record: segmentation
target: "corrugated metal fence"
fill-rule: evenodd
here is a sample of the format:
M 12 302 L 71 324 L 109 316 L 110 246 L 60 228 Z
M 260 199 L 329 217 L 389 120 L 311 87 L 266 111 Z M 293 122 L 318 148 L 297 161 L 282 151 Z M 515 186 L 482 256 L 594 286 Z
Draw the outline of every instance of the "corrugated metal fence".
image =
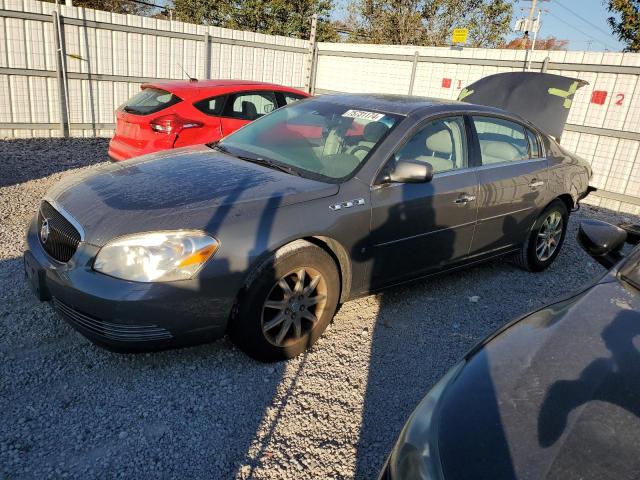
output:
M 73 136 L 111 135 L 113 127 L 113 110 L 139 89 L 141 83 L 153 80 L 186 78 L 180 66 L 196 78 L 239 78 L 272 82 L 311 90 L 317 93 L 354 92 L 410 93 L 440 98 L 456 98 L 464 86 L 492 73 L 523 70 L 524 51 L 489 49 L 464 49 L 320 43 L 315 46 L 305 40 L 246 32 L 63 6 L 60 11 L 61 30 L 58 35 L 55 5 L 34 0 L 0 0 L 0 137 L 58 136 L 67 127 Z M 533 53 L 531 69 L 586 79 L 590 84 L 576 94 L 562 143 L 591 162 L 594 168 L 594 185 L 602 190 L 592 201 L 608 208 L 640 214 L 640 54 L 562 51 Z M 66 61 L 59 65 L 56 51 L 59 44 L 63 46 Z M 69 123 L 64 121 L 67 110 L 59 99 L 67 94 Z M 57 76 L 67 77 L 65 91 Z
M 62 6 L 59 15 L 61 30 L 58 36 L 55 4 L 32 0 L 0 0 L 0 97 L 0 137 L 60 136 L 60 123 L 67 113 L 60 96 L 67 93 L 70 135 L 80 136 L 111 135 L 113 127 L 115 108 L 136 92 L 142 83 L 166 79 L 185 79 L 184 70 L 196 78 L 238 78 L 270 82 L 304 88 L 310 67 L 309 42 L 301 39 L 232 30 L 95 10 Z M 67 79 L 67 90 L 60 92 L 57 77 L 59 70 Z M 63 65 L 58 65 L 57 45 L 63 45 L 66 60 Z

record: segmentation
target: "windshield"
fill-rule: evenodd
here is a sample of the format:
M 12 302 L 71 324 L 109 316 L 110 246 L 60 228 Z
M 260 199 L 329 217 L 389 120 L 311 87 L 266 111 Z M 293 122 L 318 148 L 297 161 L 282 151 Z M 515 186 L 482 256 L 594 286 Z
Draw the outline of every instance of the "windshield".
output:
M 350 176 L 358 167 L 376 148 L 402 117 L 396 115 L 352 108 L 323 101 L 314 100 L 292 105 L 278 110 L 250 124 L 219 142 L 218 146 L 233 155 L 269 161 L 285 165 L 300 174 L 334 181 Z

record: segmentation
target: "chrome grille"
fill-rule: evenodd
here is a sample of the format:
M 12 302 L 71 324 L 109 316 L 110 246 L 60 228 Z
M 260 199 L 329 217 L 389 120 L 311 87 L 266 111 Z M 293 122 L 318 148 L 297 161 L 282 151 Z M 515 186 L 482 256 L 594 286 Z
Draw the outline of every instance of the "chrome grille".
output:
M 47 253 L 56 260 L 63 262 L 69 261 L 75 252 L 81 239 L 81 235 L 78 231 L 68 219 L 54 208 L 49 202 L 43 201 L 40 208 L 38 216 L 38 234 L 41 244 Z

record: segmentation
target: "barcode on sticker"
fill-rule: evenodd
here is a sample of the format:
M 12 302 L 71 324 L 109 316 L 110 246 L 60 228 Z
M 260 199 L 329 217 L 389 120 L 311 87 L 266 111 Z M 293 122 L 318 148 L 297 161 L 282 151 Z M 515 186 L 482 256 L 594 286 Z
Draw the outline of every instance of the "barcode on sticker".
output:
M 342 114 L 343 118 L 344 117 L 363 119 L 374 121 L 378 121 L 386 115 L 374 112 L 358 110 L 349 110 Z

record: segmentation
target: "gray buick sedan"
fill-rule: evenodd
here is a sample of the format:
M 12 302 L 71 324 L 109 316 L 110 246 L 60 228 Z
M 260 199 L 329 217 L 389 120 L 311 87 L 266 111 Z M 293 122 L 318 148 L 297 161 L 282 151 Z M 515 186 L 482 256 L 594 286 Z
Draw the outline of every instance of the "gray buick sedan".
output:
M 102 165 L 65 178 L 47 194 L 28 230 L 25 269 L 30 285 L 41 300 L 49 300 L 72 326 L 99 345 L 121 350 L 160 348 L 208 341 L 228 333 L 236 344 L 256 359 L 271 361 L 295 356 L 313 344 L 323 332 L 342 302 L 383 288 L 506 255 L 513 256 L 522 267 L 533 272 L 547 268 L 561 251 L 569 214 L 589 191 L 590 167 L 551 138 L 560 134 L 495 107 L 404 96 L 374 95 L 334 95 L 304 100 L 265 116 L 215 144 L 153 154 L 120 164 Z M 543 114 L 563 116 L 566 97 L 547 96 Z M 552 78 L 564 89 L 569 78 Z

